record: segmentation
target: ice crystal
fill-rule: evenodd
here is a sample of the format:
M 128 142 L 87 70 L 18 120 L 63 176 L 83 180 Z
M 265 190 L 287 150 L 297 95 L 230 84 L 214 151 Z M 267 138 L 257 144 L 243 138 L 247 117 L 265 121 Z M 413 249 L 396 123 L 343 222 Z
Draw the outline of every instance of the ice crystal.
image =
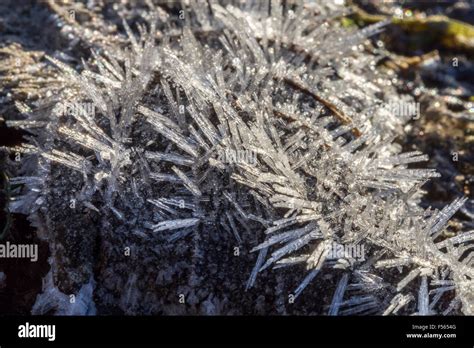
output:
M 187 20 L 181 21 L 151 6 L 147 29 L 140 25 L 138 37 L 124 20 L 129 43 L 110 47 L 95 41 L 91 58 L 79 67 L 72 67 L 54 58 L 48 58 L 62 74 L 63 89 L 32 111 L 18 106 L 25 119 L 9 121 L 11 125 L 30 131 L 29 144 L 9 151 L 24 153 L 23 168 L 13 182 L 24 185 L 11 204 L 12 210 L 29 214 L 35 221 L 44 221 L 54 199 L 48 188 L 57 175 L 65 176 L 65 183 L 77 188 L 72 198 L 88 210 L 99 212 L 105 220 L 119 219 L 131 232 L 137 225 L 173 241 L 198 232 L 199 224 L 218 226 L 213 233 L 229 232 L 240 246 L 244 239 L 260 240 L 250 252 L 258 254 L 245 289 L 254 287 L 260 273 L 288 267 L 303 267 L 302 282 L 294 285 L 294 297 L 312 296 L 304 291 L 324 270 L 343 271 L 328 309 L 329 315 L 382 314 L 415 313 L 421 315 L 450 312 L 460 303 L 465 314 L 474 314 L 472 230 L 447 238 L 443 235 L 448 221 L 466 200 L 460 197 L 440 211 L 420 207 L 421 187 L 427 180 L 440 176 L 433 169 L 414 169 L 409 165 L 429 159 L 419 151 L 403 152 L 394 140 L 408 119 L 391 113 L 383 104 L 410 100 L 387 88 L 373 67 L 382 56 L 366 54 L 365 40 L 383 30 L 384 22 L 351 33 L 333 21 L 347 11 L 323 1 L 291 6 L 274 1 L 239 4 L 209 1 L 209 8 L 198 2 L 183 2 Z M 222 161 L 224 151 L 247 151 L 256 154 L 256 161 L 232 158 Z M 329 255 L 335 242 L 343 251 L 350 247 L 362 249 L 365 255 Z M 446 291 L 455 291 L 454 299 L 448 307 L 439 300 Z M 139 211 L 153 210 L 153 220 L 143 220 Z M 34 312 L 46 312 L 43 295 Z M 396 268 L 401 271 L 397 280 L 387 271 Z M 131 292 L 136 279 L 131 277 L 126 286 Z M 132 292 L 121 299 L 130 305 Z M 51 283 L 48 291 L 58 291 Z M 416 307 L 406 308 L 415 301 Z

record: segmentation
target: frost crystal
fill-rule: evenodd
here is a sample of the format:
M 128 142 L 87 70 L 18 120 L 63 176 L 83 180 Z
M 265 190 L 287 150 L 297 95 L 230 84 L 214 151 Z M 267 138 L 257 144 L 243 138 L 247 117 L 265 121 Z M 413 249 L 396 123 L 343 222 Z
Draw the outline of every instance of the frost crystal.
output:
M 279 272 L 295 266 L 301 273 L 301 283 L 291 285 L 295 297 L 311 296 L 310 285 L 321 281 L 320 273 L 332 271 L 339 279 L 327 313 L 331 315 L 416 313 L 420 315 L 451 312 L 459 303 L 464 314 L 474 314 L 472 232 L 463 232 L 448 238 L 444 235 L 448 221 L 467 199 L 459 198 L 440 211 L 420 207 L 421 187 L 427 180 L 439 176 L 433 169 L 413 169 L 412 165 L 429 159 L 418 151 L 402 152 L 394 140 L 408 119 L 396 115 L 380 105 L 403 100 L 368 69 L 381 57 L 365 53 L 364 41 L 383 30 L 384 22 L 350 33 L 332 20 L 345 14 L 339 7 L 321 1 L 299 6 L 274 1 L 230 4 L 210 1 L 207 9 L 201 2 L 182 2 L 187 16 L 185 22 L 163 14 L 163 8 L 152 8 L 147 30 L 141 25 L 138 37 L 124 20 L 128 44 L 104 47 L 99 42 L 90 58 L 78 69 L 51 57 L 65 84 L 58 94 L 41 103 L 55 107 L 19 108 L 25 119 L 8 121 L 31 132 L 30 143 L 10 151 L 24 153 L 23 168 L 13 182 L 22 184 L 10 207 L 14 211 L 26 213 L 39 225 L 48 225 L 48 216 L 58 207 L 61 194 L 70 196 L 106 229 L 114 222 L 124 227 L 116 230 L 149 239 L 150 232 L 173 242 L 184 237 L 192 239 L 195 260 L 200 260 L 199 244 L 204 230 L 218 238 L 228 232 L 234 245 L 251 249 L 256 261 L 245 288 L 249 291 L 259 282 L 260 273 Z M 136 276 L 129 275 L 121 301 L 123 307 L 136 306 Z M 454 300 L 447 307 L 439 297 L 447 291 L 455 293 Z M 38 313 L 50 310 L 41 297 L 33 310 Z M 71 313 L 91 311 L 93 306 L 83 299 L 84 309 L 76 308 Z M 53 283 L 44 288 L 63 301 Z M 95 283 L 88 280 L 81 294 L 88 294 Z M 347 250 L 362 250 L 364 255 L 355 255 Z M 402 272 L 395 276 L 389 272 L 397 267 Z M 252 160 L 238 153 L 256 154 Z M 53 258 L 61 251 L 53 248 Z M 54 180 L 61 175 L 62 184 Z

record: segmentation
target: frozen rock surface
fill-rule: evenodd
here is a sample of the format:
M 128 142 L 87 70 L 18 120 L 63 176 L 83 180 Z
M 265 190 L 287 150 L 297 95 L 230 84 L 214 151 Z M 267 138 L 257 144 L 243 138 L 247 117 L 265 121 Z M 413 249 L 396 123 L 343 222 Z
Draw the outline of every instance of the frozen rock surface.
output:
M 233 2 L 188 2 L 156 6 L 149 1 L 135 6 L 96 2 L 71 6 L 51 1 L 39 13 L 55 12 L 48 20 L 56 27 L 58 37 L 67 42 L 67 49 L 52 48 L 48 53 L 29 54 L 31 75 L 17 77 L 12 87 L 17 113 L 6 119 L 8 126 L 25 130 L 30 134 L 24 144 L 6 149 L 22 160 L 10 162 L 15 188 L 10 210 L 28 215 L 41 238 L 49 243 L 51 272 L 43 280 L 43 291 L 32 310 L 36 314 L 227 314 L 325 314 L 334 315 L 385 314 L 473 314 L 473 261 L 471 247 L 474 231 L 447 231 L 447 222 L 468 200 L 459 196 L 440 209 L 422 206 L 425 183 L 440 178 L 435 169 L 422 167 L 429 157 L 417 150 L 405 151 L 394 140 L 404 134 L 406 124 L 419 115 L 419 106 L 411 96 L 398 93 L 393 77 L 376 67 L 387 53 L 369 39 L 384 30 L 385 21 L 360 29 L 342 28 L 340 20 L 349 10 L 326 1 L 309 2 L 298 6 L 277 1 Z M 39 73 L 47 75 L 48 84 L 29 84 L 34 100 L 20 101 L 18 89 Z

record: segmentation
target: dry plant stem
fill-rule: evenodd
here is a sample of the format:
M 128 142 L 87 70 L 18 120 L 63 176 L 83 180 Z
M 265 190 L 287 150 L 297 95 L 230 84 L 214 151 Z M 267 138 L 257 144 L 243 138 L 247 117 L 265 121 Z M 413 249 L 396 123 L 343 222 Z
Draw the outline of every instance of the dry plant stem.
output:
M 346 115 L 340 110 L 332 103 L 328 101 L 321 97 L 311 90 L 304 85 L 288 77 L 285 77 L 284 80 L 286 83 L 296 89 L 297 89 L 306 94 L 309 95 L 332 111 L 334 115 L 342 124 L 349 125 L 353 123 L 352 119 Z M 362 134 L 358 128 L 355 127 L 351 130 L 356 137 L 360 137 Z

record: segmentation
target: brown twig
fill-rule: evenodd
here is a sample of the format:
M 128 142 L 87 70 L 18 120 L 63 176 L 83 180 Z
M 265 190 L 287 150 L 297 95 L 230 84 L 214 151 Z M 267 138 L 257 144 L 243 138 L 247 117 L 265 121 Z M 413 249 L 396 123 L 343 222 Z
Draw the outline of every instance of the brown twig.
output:
M 332 103 L 323 98 L 314 92 L 309 88 L 305 85 L 289 77 L 284 77 L 283 81 L 294 88 L 297 89 L 306 94 L 309 95 L 329 109 L 340 122 L 347 125 L 353 124 L 352 119 L 346 115 L 340 110 Z M 358 128 L 354 127 L 351 132 L 357 137 L 360 137 L 362 134 Z

